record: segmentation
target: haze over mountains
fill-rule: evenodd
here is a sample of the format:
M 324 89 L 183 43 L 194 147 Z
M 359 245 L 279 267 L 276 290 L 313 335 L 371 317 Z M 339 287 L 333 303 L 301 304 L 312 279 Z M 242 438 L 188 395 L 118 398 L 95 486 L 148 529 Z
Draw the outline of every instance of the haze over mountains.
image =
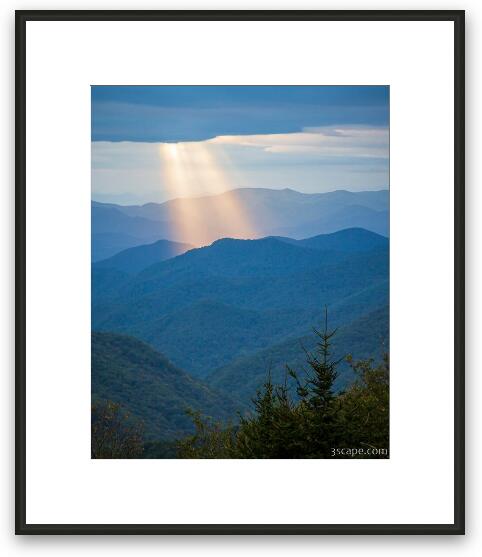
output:
M 389 341 L 389 86 L 111 86 L 91 87 L 91 309 L 93 429 L 93 457 L 190 458 L 331 458 L 331 447 L 388 447 L 388 369 L 383 360 Z M 375 360 L 353 368 L 345 357 L 350 353 L 355 361 L 367 357 Z M 323 331 L 336 329 L 329 351 Z M 305 371 L 314 373 L 307 389 L 301 388 Z M 322 363 L 310 360 L 308 352 L 316 350 Z M 355 373 L 363 368 L 360 385 L 353 385 Z M 126 450 L 118 449 L 123 436 Z M 289 376 L 287 365 L 297 372 Z
M 289 189 L 279 190 L 256 188 L 241 188 L 213 196 L 174 199 L 161 204 L 151 203 L 140 206 L 125 206 L 92 202 L 92 261 L 98 261 L 111 256 L 127 248 L 163 239 L 194 245 L 208 245 L 217 239 L 225 237 L 244 238 L 260 238 L 268 236 L 286 236 L 295 240 L 354 227 L 358 227 L 384 235 L 388 235 L 388 217 L 389 199 L 388 190 L 353 192 L 342 190 L 318 194 L 305 194 Z
M 254 240 L 220 239 L 205 247 L 192 249 L 166 260 L 166 254 L 189 247 L 165 241 L 128 249 L 106 260 L 93 264 L 92 295 L 92 330 L 127 335 L 149 344 L 165 361 L 183 377 L 191 377 L 213 400 L 220 391 L 234 400 L 232 416 L 249 405 L 251 397 L 263 383 L 269 370 L 275 380 L 283 381 L 287 364 L 301 371 L 306 359 L 305 349 L 313 350 L 316 340 L 312 327 L 322 327 L 325 305 L 329 311 L 330 327 L 341 327 L 333 348 L 339 358 L 355 350 L 354 358 L 373 357 L 378 360 L 388 348 L 388 238 L 361 228 L 350 228 L 333 233 L 300 240 L 284 237 L 268 237 Z M 145 381 L 156 391 L 161 383 L 140 359 L 137 365 L 133 359 L 125 371 L 126 380 L 109 373 L 103 383 L 93 382 L 93 395 L 105 396 L 109 393 L 105 381 L 113 381 L 113 394 L 142 418 L 146 411 L 150 435 L 158 435 L 163 427 L 167 439 L 175 435 L 168 419 L 162 426 L 151 423 L 153 413 L 141 403 L 146 394 Z M 112 342 L 100 342 L 104 337 L 96 337 L 93 373 L 99 370 L 97 359 L 112 361 Z M 178 391 L 167 381 L 163 389 L 162 420 L 169 402 L 179 409 Z M 185 403 L 222 420 L 226 415 L 223 409 L 199 404 L 196 395 Z M 349 367 L 343 363 L 336 387 L 341 388 L 350 382 L 352 377 Z M 188 422 L 177 420 L 177 431 L 189 432 Z
M 348 192 L 343 190 L 322 194 L 303 194 L 290 190 L 240 190 L 222 193 L 214 203 L 212 198 L 179 199 L 160 204 L 125 206 L 92 203 L 92 392 L 94 398 L 108 398 L 120 403 L 145 423 L 147 438 L 168 441 L 191 432 L 192 425 L 185 412 L 188 407 L 220 420 L 237 420 L 237 412 L 244 412 L 270 372 L 274 382 L 284 382 L 287 364 L 302 373 L 307 352 L 314 349 L 317 341 L 312 329 L 323 327 L 325 306 L 328 310 L 330 327 L 340 327 L 332 349 L 337 358 L 352 353 L 355 358 L 380 358 L 388 349 L 388 191 Z M 218 210 L 224 205 L 229 208 L 237 206 L 256 234 L 250 239 L 233 238 L 233 227 L 243 224 L 238 220 L 227 221 Z M 336 388 L 341 389 L 353 380 L 352 370 L 342 362 Z M 190 234 L 203 224 L 211 241 L 201 247 Z M 189 215 L 199 220 L 190 226 L 175 220 Z
M 115 269 L 130 274 L 135 274 L 153 264 L 179 255 L 194 248 L 194 246 L 166 240 L 159 240 L 151 244 L 142 245 L 126 249 L 106 259 L 101 260 L 95 264 L 95 269 Z

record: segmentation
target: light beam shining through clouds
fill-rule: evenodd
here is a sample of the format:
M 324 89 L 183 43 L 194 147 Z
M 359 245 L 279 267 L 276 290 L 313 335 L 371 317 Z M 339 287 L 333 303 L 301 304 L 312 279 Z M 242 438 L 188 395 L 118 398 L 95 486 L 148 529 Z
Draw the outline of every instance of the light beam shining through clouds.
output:
M 257 234 L 243 208 L 232 191 L 237 186 L 231 180 L 226 170 L 217 160 L 212 148 L 204 142 L 186 142 L 182 143 L 162 143 L 159 147 L 161 163 L 162 182 L 170 198 L 177 201 L 169 203 L 170 221 L 176 223 L 178 229 L 172 232 L 182 241 L 191 241 L 196 238 L 196 244 L 200 246 L 209 244 L 218 234 L 217 230 L 223 230 L 224 235 L 234 238 L 248 239 L 255 238 Z M 203 203 L 193 203 L 191 199 L 197 197 L 204 191 L 210 191 L 211 195 L 204 198 Z
M 321 193 L 340 189 L 359 191 L 387 189 L 389 179 L 389 88 L 384 86 L 242 87 L 180 87 L 158 86 L 146 87 L 92 86 L 92 199 L 99 202 L 126 205 L 141 205 L 147 203 L 163 203 L 163 213 L 168 215 L 166 225 L 173 228 L 171 238 L 202 246 L 220 237 L 255 238 L 261 235 L 245 211 L 240 191 L 244 188 L 291 189 L 304 193 Z

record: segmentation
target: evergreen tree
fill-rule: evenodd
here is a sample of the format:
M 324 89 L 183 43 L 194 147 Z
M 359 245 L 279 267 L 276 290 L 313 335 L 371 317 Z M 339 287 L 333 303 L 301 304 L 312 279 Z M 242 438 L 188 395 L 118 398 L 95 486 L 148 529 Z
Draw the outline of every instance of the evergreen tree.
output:
M 331 454 L 331 449 L 338 443 L 338 430 L 337 415 L 335 406 L 334 383 L 338 375 L 336 369 L 343 358 L 334 361 L 331 357 L 331 340 L 335 335 L 337 330 L 328 331 L 328 314 L 325 307 L 325 321 L 323 331 L 313 330 L 319 339 L 316 351 L 312 353 L 307 353 L 307 362 L 309 366 L 308 376 L 302 385 L 296 372 L 290 368 L 289 373 L 297 383 L 297 392 L 300 398 L 299 411 L 303 423 L 302 427 L 305 441 L 303 453 L 305 458 L 325 458 Z
M 388 449 L 389 445 L 389 365 L 388 354 L 378 366 L 373 367 L 373 360 L 362 360 L 355 363 L 350 357 L 350 362 L 356 376 L 355 382 L 343 393 L 338 396 L 340 425 L 342 429 L 345 446 L 372 449 L 372 453 L 364 456 L 371 458 L 377 457 L 373 450 Z M 386 458 L 387 454 L 381 453 L 378 458 Z
M 274 385 L 269 374 L 265 383 L 253 400 L 253 413 L 247 416 L 240 416 L 239 426 L 226 426 L 203 419 L 199 413 L 192 413 L 196 430 L 195 434 L 178 442 L 178 456 L 182 458 L 250 458 L 254 459 L 309 458 L 387 458 L 388 452 L 376 452 L 380 449 L 388 449 L 389 423 L 389 373 L 388 356 L 378 367 L 373 367 L 373 360 L 364 360 L 356 362 L 348 358 L 356 377 L 355 382 L 344 392 L 335 392 L 334 384 L 337 377 L 337 367 L 342 359 L 334 360 L 331 355 L 331 344 L 337 330 L 328 330 L 328 318 L 326 310 L 323 332 L 314 330 L 319 339 L 315 353 L 306 353 L 309 368 L 301 380 L 297 371 L 287 368 L 287 376 L 283 385 Z M 293 401 L 290 396 L 287 381 L 290 376 L 296 383 L 298 399 Z M 333 454 L 333 449 L 356 449 L 357 453 Z
M 236 452 L 239 458 L 297 458 L 300 453 L 300 447 L 298 446 L 300 422 L 294 403 L 290 399 L 288 392 L 287 385 L 274 386 L 269 376 L 262 391 L 258 391 L 257 396 L 253 401 L 255 412 L 254 417 L 242 418 L 237 436 Z

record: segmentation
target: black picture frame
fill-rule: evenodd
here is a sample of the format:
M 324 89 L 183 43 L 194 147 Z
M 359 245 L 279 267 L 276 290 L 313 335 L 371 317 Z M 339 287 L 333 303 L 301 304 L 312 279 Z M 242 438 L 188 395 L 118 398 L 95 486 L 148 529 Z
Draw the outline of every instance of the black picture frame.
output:
M 16 289 L 15 299 L 16 307 L 16 380 L 16 408 L 15 487 L 16 491 L 15 528 L 16 534 L 264 534 L 464 534 L 465 515 L 464 508 L 464 408 L 464 296 L 464 222 L 464 160 L 465 156 L 464 127 L 465 108 L 464 101 L 465 86 L 464 11 L 219 11 L 47 11 L 17 11 L 15 15 L 15 112 L 16 118 L 15 135 L 15 177 Z M 26 22 L 31 21 L 83 21 L 174 21 L 254 21 L 306 21 L 452 21 L 454 26 L 454 247 L 455 320 L 454 330 L 454 524 L 448 524 L 187 524 L 26 524 L 26 85 Z

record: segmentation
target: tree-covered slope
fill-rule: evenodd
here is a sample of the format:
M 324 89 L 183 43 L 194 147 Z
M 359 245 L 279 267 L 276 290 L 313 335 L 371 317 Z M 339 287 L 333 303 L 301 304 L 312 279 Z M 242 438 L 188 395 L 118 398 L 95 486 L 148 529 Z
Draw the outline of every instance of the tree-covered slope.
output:
M 141 321 L 126 327 L 132 335 L 144 340 L 163 353 L 168 354 L 171 361 L 186 370 L 194 376 L 202 378 L 212 370 L 229 362 L 234 358 L 257 351 L 274 342 L 279 342 L 289 336 L 309 330 L 307 323 L 316 322 L 321 312 L 301 309 L 297 311 L 286 309 L 267 311 L 259 311 L 231 306 L 213 300 L 202 300 L 185 307 L 168 313 L 158 319 Z
M 221 420 L 236 417 L 236 409 L 241 409 L 243 405 L 236 405 L 228 396 L 219 394 L 209 387 L 172 365 L 165 357 L 148 345 L 132 337 L 117 334 L 93 332 L 92 337 L 92 399 L 110 400 L 120 404 L 131 413 L 133 417 L 144 421 L 146 438 L 168 440 L 184 435 L 192 430 L 192 421 L 186 413 L 187 409 L 197 410 L 208 416 Z
M 91 294 L 93 307 L 97 307 L 97 304 L 107 304 L 114 299 L 115 299 L 122 287 L 128 284 L 130 279 L 130 275 L 121 270 L 106 268 L 108 269 L 98 268 L 94 264 L 91 269 Z
M 269 373 L 274 383 L 283 384 L 287 376 L 286 365 L 298 372 L 306 367 L 306 351 L 311 352 L 315 349 L 318 337 L 312 333 L 303 336 L 286 340 L 268 347 L 251 355 L 234 359 L 230 364 L 215 370 L 206 378 L 206 382 L 214 388 L 228 392 L 241 401 L 248 402 L 256 391 L 261 388 Z M 335 360 L 351 354 L 355 360 L 372 358 L 377 362 L 381 361 L 383 354 L 389 352 L 388 339 L 389 322 L 388 317 L 388 307 L 384 306 L 363 316 L 344 326 L 340 326 L 333 340 L 333 356 Z M 344 388 L 353 378 L 352 369 L 343 361 L 338 365 L 339 375 L 335 383 L 337 389 Z M 295 383 L 288 377 L 288 382 L 294 394 Z M 323 315 L 316 325 L 320 331 L 323 325 Z
M 272 238 L 251 241 L 233 240 L 220 240 L 205 248 L 195 249 L 177 257 L 154 265 L 122 284 L 115 295 L 108 299 L 95 299 L 93 306 L 93 326 L 95 330 L 115 331 L 133 335 L 148 342 L 177 365 L 198 377 L 202 377 L 240 357 L 246 357 L 272 345 L 309 334 L 313 326 L 319 323 L 326 305 L 333 326 L 347 325 L 354 320 L 388 303 L 388 251 L 384 244 L 369 251 L 361 240 L 361 252 L 353 252 L 356 242 L 353 237 L 357 234 L 366 239 L 365 231 L 349 233 L 347 251 L 308 248 Z
M 233 241 L 216 243 L 209 247 L 189 252 L 151 267 L 140 273 L 121 290 L 112 311 L 100 311 L 94 306 L 93 310 L 94 328 L 107 328 L 122 323 L 126 325 L 153 319 L 203 300 L 216 301 L 227 305 L 256 310 L 275 310 L 289 308 L 296 312 L 301 309 L 320 308 L 338 301 L 357 292 L 386 282 L 388 275 L 388 249 L 380 249 L 365 253 L 346 254 L 336 257 L 335 253 L 292 246 L 273 239 L 269 243 L 264 240 L 252 241 Z M 276 246 L 276 257 L 270 258 L 270 249 L 258 249 L 262 247 Z

